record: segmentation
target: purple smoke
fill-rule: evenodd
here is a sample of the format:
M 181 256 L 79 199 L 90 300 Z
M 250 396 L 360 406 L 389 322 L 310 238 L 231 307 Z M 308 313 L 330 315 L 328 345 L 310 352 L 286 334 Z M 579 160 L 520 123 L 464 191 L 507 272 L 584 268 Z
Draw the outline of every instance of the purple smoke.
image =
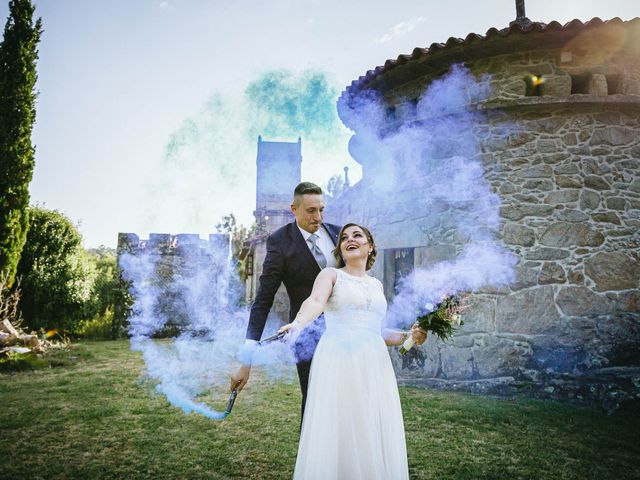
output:
M 427 302 L 436 303 L 446 294 L 476 291 L 482 287 L 506 285 L 513 281 L 516 258 L 510 251 L 499 245 L 496 239 L 500 223 L 499 211 L 500 199 L 489 187 L 482 162 L 482 140 L 488 138 L 490 127 L 483 112 L 478 106 L 489 97 L 491 80 L 487 75 L 477 79 L 464 66 L 454 65 L 448 74 L 432 82 L 416 100 L 401 101 L 391 110 L 377 94 L 369 90 L 355 96 L 342 96 L 339 106 L 342 118 L 355 133 L 350 142 L 350 151 L 364 166 L 363 185 L 358 193 L 343 196 L 344 201 L 354 204 L 361 203 L 339 218 L 343 221 L 360 221 L 373 229 L 374 236 L 378 235 L 382 248 L 428 247 L 450 247 L 455 253 L 435 264 L 418 266 L 395 286 L 396 295 L 388 311 L 387 324 L 394 327 L 410 325 Z M 502 122 L 501 127 L 504 136 L 517 129 Z
M 239 306 L 242 287 L 237 276 L 235 266 L 229 257 L 228 245 L 213 242 L 208 244 L 197 243 L 177 247 L 161 255 L 157 249 L 147 248 L 120 255 L 120 268 L 134 298 L 129 330 L 132 350 L 141 352 L 145 363 L 147 378 L 154 383 L 156 391 L 164 395 L 170 403 L 188 413 L 193 412 L 215 419 L 225 418 L 224 414 L 212 406 L 225 407 L 230 372 L 236 368 L 239 357 L 238 346 L 243 343 L 248 316 L 247 308 Z M 261 348 L 255 355 L 255 362 L 269 366 L 268 375 L 278 378 L 291 374 L 283 370 L 283 365 L 293 363 L 288 348 L 281 344 Z M 169 328 L 179 332 L 172 338 L 155 339 Z

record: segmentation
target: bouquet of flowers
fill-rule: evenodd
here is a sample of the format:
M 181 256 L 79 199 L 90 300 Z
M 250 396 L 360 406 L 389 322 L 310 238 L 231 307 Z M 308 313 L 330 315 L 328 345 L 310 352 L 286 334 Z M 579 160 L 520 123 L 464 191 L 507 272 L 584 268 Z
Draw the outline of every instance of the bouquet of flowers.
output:
M 430 331 L 436 334 L 441 340 L 445 340 L 453 334 L 456 326 L 457 327 L 464 323 L 461 318 L 461 312 L 469 306 L 464 304 L 464 298 L 454 295 L 447 295 L 438 304 L 434 305 L 430 303 L 425 304 L 422 315 L 418 316 L 416 320 L 420 328 L 426 331 Z M 413 340 L 410 336 L 403 344 L 399 351 L 400 355 L 404 355 L 415 345 Z

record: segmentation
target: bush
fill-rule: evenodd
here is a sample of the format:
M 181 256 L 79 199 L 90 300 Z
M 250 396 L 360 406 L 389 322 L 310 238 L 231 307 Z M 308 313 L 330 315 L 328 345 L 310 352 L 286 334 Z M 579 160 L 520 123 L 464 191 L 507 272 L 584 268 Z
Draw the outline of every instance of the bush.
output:
M 87 339 L 107 339 L 112 338 L 112 330 L 114 322 L 114 313 L 112 309 L 108 309 L 102 314 L 96 314 L 92 319 L 81 321 L 75 332 L 75 336 Z
M 43 329 L 57 329 L 67 331 L 74 331 L 81 319 L 86 318 L 86 305 L 90 298 L 96 273 L 94 264 L 90 256 L 81 246 L 81 236 L 70 220 L 61 213 L 33 206 L 29 210 L 30 224 L 27 239 L 18 267 L 18 275 L 22 278 L 21 286 L 22 294 L 20 309 L 23 315 L 25 327 L 36 330 Z
M 94 280 L 92 285 L 90 297 L 86 304 L 85 313 L 85 318 L 94 318 L 98 316 L 104 316 L 107 310 L 113 310 L 118 294 L 119 282 L 116 250 L 102 246 L 97 248 L 87 250 L 88 256 L 95 272 Z

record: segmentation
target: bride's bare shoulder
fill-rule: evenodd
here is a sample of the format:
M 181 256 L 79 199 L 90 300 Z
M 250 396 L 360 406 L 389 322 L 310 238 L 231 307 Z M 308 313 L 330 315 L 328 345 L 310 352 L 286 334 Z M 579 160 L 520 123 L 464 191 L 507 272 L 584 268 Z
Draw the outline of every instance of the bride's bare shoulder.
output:
M 384 286 L 383 284 L 378 278 L 371 275 L 371 279 L 372 277 L 374 281 L 382 290 L 384 290 Z
M 333 283 L 334 285 L 337 278 L 337 269 L 331 267 L 327 267 L 327 268 L 322 269 L 317 278 L 321 278 L 322 280 L 326 280 L 331 281 L 332 285 Z

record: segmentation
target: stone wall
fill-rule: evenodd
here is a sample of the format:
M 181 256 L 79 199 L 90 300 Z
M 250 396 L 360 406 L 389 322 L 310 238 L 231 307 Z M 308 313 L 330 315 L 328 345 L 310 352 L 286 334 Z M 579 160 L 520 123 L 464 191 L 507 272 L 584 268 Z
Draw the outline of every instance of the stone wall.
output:
M 485 295 L 478 319 L 471 316 L 470 329 L 477 323 L 492 326 L 490 339 L 484 337 L 481 358 L 486 368 L 477 370 L 480 375 L 510 375 L 519 380 L 544 381 L 542 392 L 550 396 L 593 397 L 611 405 L 612 398 L 623 399 L 637 397 L 640 359 L 640 177 L 640 124 L 637 111 L 624 112 L 615 107 L 591 109 L 546 106 L 534 111 L 511 114 L 522 128 L 521 132 L 507 137 L 493 136 L 484 144 L 483 162 L 487 179 L 502 198 L 501 215 L 504 221 L 500 237 L 502 242 L 520 256 L 516 281 L 505 295 Z M 615 381 L 611 368 L 621 368 Z M 489 127 L 500 129 L 500 120 Z

